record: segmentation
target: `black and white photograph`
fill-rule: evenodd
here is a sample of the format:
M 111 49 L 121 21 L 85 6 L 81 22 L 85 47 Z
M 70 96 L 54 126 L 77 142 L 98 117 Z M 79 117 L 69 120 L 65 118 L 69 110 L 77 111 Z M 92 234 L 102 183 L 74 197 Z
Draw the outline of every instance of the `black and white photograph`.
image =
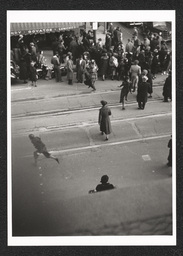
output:
M 59 245 L 176 245 L 176 114 L 175 25 L 175 11 L 171 10 L 157 11 L 88 11 L 9 11 L 7 13 L 7 80 L 8 146 L 8 245 Z

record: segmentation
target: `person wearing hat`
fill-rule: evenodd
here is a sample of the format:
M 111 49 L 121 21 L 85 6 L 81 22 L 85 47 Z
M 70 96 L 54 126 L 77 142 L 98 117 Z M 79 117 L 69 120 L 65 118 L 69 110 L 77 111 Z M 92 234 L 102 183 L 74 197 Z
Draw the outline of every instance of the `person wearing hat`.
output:
M 131 83 L 129 77 L 130 76 L 126 76 L 123 82 L 119 87 L 122 87 L 120 95 L 120 103 L 122 103 L 122 110 L 125 110 L 124 99 L 127 100 L 128 93 L 131 92 Z
M 101 192 L 102 191 L 114 189 L 115 187 L 114 185 L 109 183 L 108 181 L 109 179 L 108 175 L 103 175 L 101 178 L 101 184 L 99 184 L 97 185 L 95 190 L 90 190 L 89 193 Z
M 142 78 L 142 82 L 141 83 L 140 82 L 138 86 L 137 95 L 138 109 L 143 109 L 141 110 L 145 109 L 145 105 L 147 101 L 148 90 L 149 84 L 147 81 L 148 79 L 148 77 L 144 75 Z
M 34 134 L 29 134 L 29 138 L 31 142 L 34 146 L 36 149 L 35 153 L 34 151 L 34 156 L 35 164 L 37 164 L 37 160 L 39 155 L 42 154 L 47 158 L 51 158 L 58 162 L 59 164 L 59 162 L 58 158 L 57 158 L 53 156 L 48 152 L 46 147 L 44 143 L 42 142 L 40 137 L 36 136 L 32 135 Z
M 171 95 L 172 87 L 172 78 L 171 71 L 169 71 L 169 74 L 165 81 L 163 88 L 163 92 L 162 94 L 164 97 L 164 102 L 168 102 L 168 99 L 170 99 L 171 101 L 172 97 L 172 93 Z
M 99 109 L 99 114 L 98 123 L 100 127 L 100 130 L 102 135 L 104 134 L 106 135 L 106 139 L 104 140 L 108 140 L 109 138 L 109 134 L 112 132 L 110 119 L 111 111 L 107 105 L 107 102 L 104 100 L 101 101 L 102 108 Z
M 136 60 L 135 59 L 134 64 L 132 64 L 129 71 L 130 73 L 132 84 L 132 88 L 134 93 L 136 89 L 138 84 L 140 73 L 141 75 L 141 68 L 138 64 L 140 63 L 138 62 L 140 61 Z
M 98 69 L 98 67 L 95 62 L 96 61 L 92 59 L 89 64 L 86 74 L 88 77 L 88 84 L 86 84 L 94 90 L 92 91 L 96 91 L 95 85 L 95 81 L 96 81 L 98 77 L 97 73 Z
M 153 82 L 151 73 L 150 69 L 146 70 L 147 69 L 144 69 L 139 77 L 139 80 L 138 85 L 143 82 L 142 81 L 143 76 L 147 76 L 148 80 L 146 81 L 149 83 L 148 92 L 149 96 L 147 97 L 152 98 L 153 88 Z

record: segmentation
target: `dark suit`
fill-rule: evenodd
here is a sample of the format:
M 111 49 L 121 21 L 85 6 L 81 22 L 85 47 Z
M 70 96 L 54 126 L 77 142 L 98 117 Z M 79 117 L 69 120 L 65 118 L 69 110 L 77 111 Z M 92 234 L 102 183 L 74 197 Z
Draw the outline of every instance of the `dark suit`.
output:
M 137 99 L 138 105 L 140 109 L 144 109 L 145 107 L 145 105 L 147 101 L 148 90 L 149 84 L 148 82 L 143 82 L 138 85 L 137 95 Z

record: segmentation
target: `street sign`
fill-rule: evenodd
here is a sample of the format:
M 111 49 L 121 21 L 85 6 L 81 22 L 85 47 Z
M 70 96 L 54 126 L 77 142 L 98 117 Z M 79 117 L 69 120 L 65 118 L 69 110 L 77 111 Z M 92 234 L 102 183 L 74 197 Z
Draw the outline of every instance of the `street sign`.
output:
M 92 24 L 93 30 L 97 30 L 98 26 L 98 22 L 93 22 Z

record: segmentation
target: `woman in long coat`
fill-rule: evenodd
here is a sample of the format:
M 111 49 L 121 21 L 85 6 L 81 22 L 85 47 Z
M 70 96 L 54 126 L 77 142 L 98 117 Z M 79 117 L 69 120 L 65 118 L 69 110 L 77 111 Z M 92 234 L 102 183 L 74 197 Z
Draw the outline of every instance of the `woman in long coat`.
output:
M 27 81 L 29 77 L 29 70 L 31 59 L 28 49 L 27 47 L 23 52 L 23 53 L 20 60 L 20 80 L 23 80 L 25 84 L 26 82 L 27 84 Z
M 107 105 L 107 102 L 103 100 L 101 101 L 102 107 L 101 109 L 100 107 L 99 113 L 99 117 L 98 122 L 100 126 L 100 130 L 102 135 L 105 133 L 106 135 L 106 139 L 104 140 L 108 140 L 108 137 L 111 132 L 112 132 L 110 118 L 109 116 L 111 115 L 111 111 Z
M 72 85 L 73 83 L 73 65 L 72 56 L 70 55 L 68 55 L 67 66 L 67 74 L 68 84 Z
M 107 75 L 109 61 L 109 57 L 108 57 L 107 53 L 104 53 L 102 57 L 101 58 L 100 75 L 101 73 L 102 79 L 104 81 Z

